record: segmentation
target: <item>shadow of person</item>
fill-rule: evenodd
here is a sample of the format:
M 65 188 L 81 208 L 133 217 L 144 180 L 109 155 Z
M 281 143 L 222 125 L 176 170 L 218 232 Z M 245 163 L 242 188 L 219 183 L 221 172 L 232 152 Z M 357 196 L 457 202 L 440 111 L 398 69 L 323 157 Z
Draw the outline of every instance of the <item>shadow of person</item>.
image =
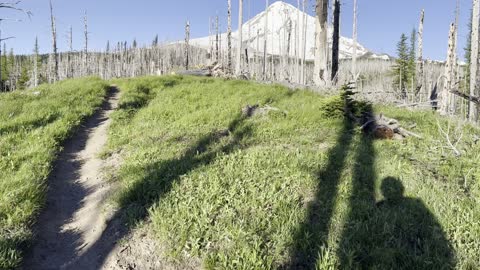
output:
M 454 252 L 446 237 L 441 225 L 420 199 L 404 197 L 404 187 L 399 179 L 388 177 L 382 181 L 381 188 L 384 199 L 376 203 L 376 210 L 369 220 L 357 225 L 365 229 L 364 234 L 370 236 L 358 238 L 357 235 L 345 236 L 350 239 L 343 243 L 342 269 L 453 269 L 455 265 Z M 350 254 L 349 258 L 346 254 Z

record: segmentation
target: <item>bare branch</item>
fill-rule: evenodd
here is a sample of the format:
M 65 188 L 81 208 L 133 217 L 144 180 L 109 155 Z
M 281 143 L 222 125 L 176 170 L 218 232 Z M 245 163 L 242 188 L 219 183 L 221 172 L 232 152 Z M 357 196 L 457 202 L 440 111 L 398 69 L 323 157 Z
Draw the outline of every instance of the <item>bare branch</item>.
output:
M 449 132 L 450 130 L 450 121 L 449 123 L 447 132 L 444 131 L 441 126 L 439 121 L 437 119 L 437 125 L 439 129 L 439 130 L 445 137 L 448 145 L 451 150 L 453 150 L 453 151 L 457 157 L 461 156 L 461 152 L 456 148 L 456 146 L 463 136 L 463 131 L 462 134 L 459 140 L 453 144 L 450 138 Z
M 17 37 L 11 36 L 13 37 L 9 37 L 0 39 L 0 42 L 4 42 L 3 41 L 16 38 Z
M 19 8 L 16 6 L 22 2 L 23 1 L 17 1 L 15 2 L 9 2 L 11 3 L 5 2 L 0 2 L 0 8 L 12 9 L 13 10 L 21 12 L 25 14 L 30 18 L 33 14 L 31 11 L 25 10 L 21 8 Z
M 480 97 L 476 97 L 474 96 L 468 95 L 457 90 L 451 90 L 450 92 L 469 101 L 474 103 L 478 105 L 476 106 L 480 106 Z

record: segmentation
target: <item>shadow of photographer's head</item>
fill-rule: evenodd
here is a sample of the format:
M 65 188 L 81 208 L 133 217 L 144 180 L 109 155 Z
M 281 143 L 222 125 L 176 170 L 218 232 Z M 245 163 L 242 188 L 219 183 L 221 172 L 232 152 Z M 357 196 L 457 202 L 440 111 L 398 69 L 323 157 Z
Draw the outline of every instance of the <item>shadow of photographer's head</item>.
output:
M 381 190 L 383 195 L 387 201 L 397 201 L 402 199 L 404 195 L 404 187 L 402 183 L 399 179 L 392 177 L 387 177 L 382 181 Z

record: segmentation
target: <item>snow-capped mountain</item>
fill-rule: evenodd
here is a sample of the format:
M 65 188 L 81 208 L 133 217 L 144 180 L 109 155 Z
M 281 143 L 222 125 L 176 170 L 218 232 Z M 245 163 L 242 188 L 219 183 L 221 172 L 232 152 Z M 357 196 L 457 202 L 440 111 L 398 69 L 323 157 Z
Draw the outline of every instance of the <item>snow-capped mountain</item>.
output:
M 300 55 L 303 56 L 304 46 L 301 41 L 304 35 L 304 23 L 306 19 L 306 48 L 305 55 L 307 60 L 314 60 L 315 36 L 315 18 L 301 11 L 292 5 L 281 1 L 277 1 L 270 5 L 268 9 L 255 16 L 255 17 L 244 23 L 243 28 L 243 38 L 244 46 L 258 52 L 263 53 L 264 49 L 265 29 L 265 17 L 268 13 L 267 40 L 267 53 L 275 55 L 283 55 L 287 52 L 288 37 L 290 31 L 290 55 L 293 56 L 300 50 Z M 352 39 L 344 37 L 340 37 L 340 59 L 346 59 L 351 58 L 353 54 L 354 43 Z M 363 57 L 374 58 L 387 60 L 391 58 L 387 55 L 376 54 L 371 52 L 359 43 L 357 43 L 357 57 Z M 214 48 L 215 36 L 199 38 L 190 40 L 191 45 L 207 48 Z M 226 50 L 227 44 L 227 33 L 221 34 L 221 47 Z M 238 37 L 238 31 L 232 32 L 232 46 L 236 46 L 236 41 Z M 332 33 L 333 29 L 329 28 L 329 44 L 332 45 Z M 296 41 L 297 27 L 299 27 L 298 35 L 299 45 Z

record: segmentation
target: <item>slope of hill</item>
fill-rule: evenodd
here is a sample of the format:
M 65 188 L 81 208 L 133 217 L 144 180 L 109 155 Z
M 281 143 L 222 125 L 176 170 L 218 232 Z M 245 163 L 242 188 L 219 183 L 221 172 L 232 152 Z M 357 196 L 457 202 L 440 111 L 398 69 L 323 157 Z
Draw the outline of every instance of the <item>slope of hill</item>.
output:
M 268 14 L 267 39 L 267 54 L 282 55 L 287 54 L 288 34 L 289 25 L 291 24 L 290 55 L 295 57 L 295 53 L 298 49 L 302 56 L 304 49 L 302 44 L 296 44 L 296 27 L 300 26 L 300 32 L 298 36 L 298 41 L 303 39 L 304 16 L 306 16 L 307 25 L 306 36 L 306 60 L 314 60 L 315 34 L 315 18 L 301 11 L 292 5 L 281 1 L 277 1 L 270 5 L 267 11 L 262 12 L 243 24 L 243 34 L 244 46 L 250 48 L 254 51 L 263 52 L 265 47 L 263 45 L 265 37 L 265 18 Z M 352 39 L 341 36 L 340 43 L 340 59 L 352 58 L 353 53 L 354 43 Z M 191 44 L 197 46 L 205 48 L 213 48 L 213 44 L 215 36 L 191 39 Z M 357 42 L 357 55 L 360 57 L 368 54 L 370 51 Z M 374 58 L 388 60 L 388 55 L 371 53 L 367 56 Z M 221 36 L 221 44 L 222 48 L 226 49 L 227 41 L 227 34 L 223 33 Z M 238 31 L 234 31 L 232 35 L 233 44 L 235 45 L 238 37 Z M 329 28 L 329 43 L 331 47 L 332 42 L 331 38 L 333 29 Z
M 441 147 L 446 139 L 438 130 L 437 121 L 446 129 L 447 122 L 430 111 L 413 111 L 384 107 L 375 108 L 405 125 L 416 126 L 415 132 L 422 135 L 424 139 L 410 138 L 402 142 L 374 140 L 365 135 L 343 116 L 344 101 L 339 97 L 323 97 L 307 91 L 291 91 L 285 88 L 242 81 L 181 77 L 151 77 L 116 81 L 123 92 L 119 111 L 114 113 L 108 152 L 114 155 L 121 153 L 124 162 L 115 176 L 119 189 L 116 201 L 134 231 L 137 226 L 152 233 L 163 253 L 154 253 L 148 258 L 162 266 L 164 261 L 180 263 L 176 269 L 429 269 L 441 268 L 477 269 L 480 249 L 480 207 L 478 200 L 480 193 L 479 145 L 472 136 L 477 130 L 469 126 L 458 126 L 464 133 L 463 139 L 457 146 L 463 154 L 459 158 L 447 147 Z M 125 253 L 145 253 L 146 233 L 118 250 L 117 259 L 126 260 Z M 251 117 L 240 114 L 247 104 L 259 104 L 259 112 Z M 145 260 L 137 264 L 133 259 L 124 265 L 144 265 Z M 197 267 L 190 267 L 192 260 Z

